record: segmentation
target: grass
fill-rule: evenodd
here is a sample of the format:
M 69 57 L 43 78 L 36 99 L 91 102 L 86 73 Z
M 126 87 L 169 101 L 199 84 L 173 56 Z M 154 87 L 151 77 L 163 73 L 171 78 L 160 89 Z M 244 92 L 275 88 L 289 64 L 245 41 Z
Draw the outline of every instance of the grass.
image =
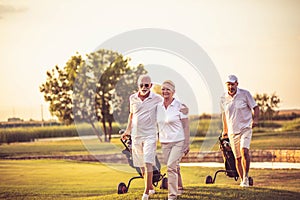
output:
M 62 160 L 0 160 L 0 199 L 114 199 L 140 199 L 143 191 L 143 179 L 138 179 L 133 181 L 128 194 L 117 195 L 117 186 L 121 182 L 127 183 L 130 178 L 137 175 L 136 171 L 127 165 L 121 164 L 108 164 L 81 162 Z M 221 173 L 218 176 L 215 184 L 209 185 L 204 184 L 207 175 L 213 175 L 218 168 L 202 167 L 182 167 L 181 170 L 184 181 L 185 190 L 183 195 L 178 198 L 180 199 L 272 199 L 299 199 L 300 195 L 300 170 L 283 170 L 251 169 L 250 174 L 254 180 L 254 187 L 248 188 L 240 188 L 239 183 Z M 118 138 L 113 138 L 111 143 L 101 143 L 96 139 L 84 140 L 76 139 L 60 141 L 42 141 L 4 144 L 0 145 L 0 158 L 39 155 L 70 155 L 105 154 L 120 153 L 124 148 Z M 254 130 L 253 138 L 251 144 L 251 149 L 300 149 L 299 145 L 300 139 L 299 120 L 287 122 L 279 122 L 280 128 L 273 129 L 267 128 L 262 131 Z M 195 152 L 199 151 L 203 143 L 208 138 L 199 136 L 192 138 L 191 151 Z M 150 199 L 166 199 L 167 195 L 167 191 L 156 188 L 157 193 Z M 217 137 L 211 138 L 213 146 L 212 150 L 218 150 Z M 163 167 L 162 172 L 167 171 Z
M 254 133 L 253 136 L 251 143 L 251 149 L 300 149 L 299 142 L 300 144 L 300 131 L 285 131 L 287 132 L 280 131 L 282 132 L 278 132 L 258 133 Z
M 0 160 L 0 199 L 115 199 L 140 199 L 143 191 L 143 179 L 137 179 L 133 181 L 127 194 L 117 195 L 117 187 L 120 182 L 127 182 L 131 177 L 137 175 L 135 171 L 127 165 L 108 164 L 109 166 L 99 163 L 53 160 L 21 160 L 17 161 L 9 160 Z M 218 176 L 215 184 L 208 185 L 204 184 L 206 175 L 213 175 L 218 168 L 190 167 L 181 167 L 185 190 L 183 194 L 179 199 L 270 199 L 299 199 L 300 195 L 299 189 L 300 185 L 300 170 L 279 170 L 251 169 L 250 173 L 254 180 L 254 186 L 250 188 L 239 188 L 239 182 L 220 173 Z M 151 199 L 166 199 L 167 195 L 167 191 L 156 188 L 157 192 Z M 132 173 L 125 172 L 120 170 L 131 170 Z M 166 171 L 163 167 L 162 172 Z
M 300 130 L 300 118 L 298 118 L 296 119 L 287 121 L 283 121 L 282 123 L 282 127 L 281 130 L 287 131 L 291 131 Z
M 123 148 L 123 146 L 118 138 L 113 138 L 110 143 L 100 142 L 96 139 L 83 140 L 77 139 L 70 140 L 64 141 L 44 141 L 30 142 L 18 143 L 4 144 L 0 145 L 0 158 L 7 157 L 5 156 L 14 157 L 22 156 L 39 155 L 85 155 L 90 153 L 95 154 L 107 154 L 120 153 Z M 278 131 L 274 132 L 264 133 L 254 133 L 251 144 L 251 149 L 261 150 L 268 149 L 300 149 L 300 131 L 292 131 L 286 132 Z M 199 152 L 203 142 L 208 138 L 202 137 L 195 137 L 192 139 L 191 150 L 193 152 Z M 218 151 L 218 147 L 217 138 L 210 138 L 213 140 L 212 143 L 215 144 L 212 148 L 213 151 Z M 160 145 L 158 143 L 158 150 L 160 149 Z
M 127 165 L 121 164 L 109 164 L 71 161 L 63 160 L 0 160 L 0 199 L 114 199 L 112 200 L 140 199 L 143 191 L 143 179 L 137 179 L 133 181 L 127 194 L 117 195 L 117 187 L 120 182 L 124 182 L 127 185 L 130 178 L 137 175 L 136 171 Z M 248 188 L 239 188 L 239 181 L 235 181 L 222 173 L 218 174 L 215 184 L 207 185 L 204 183 L 207 175 L 213 175 L 218 168 L 202 167 L 181 167 L 185 190 L 183 194 L 179 199 L 231 199 L 268 199 L 272 200 L 279 199 L 288 199 L 293 200 L 299 199 L 300 194 L 299 190 L 300 186 L 300 170 L 283 170 L 251 169 L 250 174 L 254 180 L 254 187 Z M 8 156 L 12 157 L 46 155 L 70 155 L 105 154 L 121 153 L 123 146 L 118 138 L 113 138 L 111 143 L 100 142 L 96 139 L 83 140 L 79 139 L 65 140 L 41 141 L 5 144 L 0 145 L 0 159 Z M 300 141 L 300 131 L 296 129 L 291 130 L 291 127 L 298 127 L 298 121 L 294 121 L 289 123 L 282 123 L 279 129 L 274 129 L 270 131 L 266 129 L 262 132 L 254 130 L 253 137 L 251 144 L 251 149 L 300 149 L 299 145 Z M 199 151 L 203 143 L 208 138 L 199 136 L 192 139 L 191 150 L 195 152 Z M 166 199 L 167 195 L 167 191 L 156 188 L 157 193 L 150 199 Z M 213 150 L 218 150 L 217 137 L 211 138 L 215 144 Z M 161 173 L 165 173 L 166 169 L 164 167 Z
M 12 157 L 17 156 L 44 155 L 85 155 L 91 152 L 95 154 L 103 154 L 120 153 L 120 149 L 124 149 L 119 139 L 113 139 L 111 143 L 100 143 L 97 139 L 85 140 L 75 139 L 70 140 L 54 141 L 42 141 L 30 142 L 18 143 L 4 144 L 0 145 L 0 159 L 7 156 Z

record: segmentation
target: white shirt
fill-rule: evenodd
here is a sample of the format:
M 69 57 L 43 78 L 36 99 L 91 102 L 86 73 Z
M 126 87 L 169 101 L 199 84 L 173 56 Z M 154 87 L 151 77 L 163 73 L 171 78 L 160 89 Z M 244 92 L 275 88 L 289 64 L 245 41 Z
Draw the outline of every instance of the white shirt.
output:
M 255 101 L 251 95 L 247 90 L 237 88 L 237 90 L 236 94 L 232 97 L 227 93 L 224 94 L 221 98 L 221 109 L 225 114 L 227 123 L 228 131 L 229 134 L 237 134 L 239 133 L 245 128 L 251 127 L 252 119 L 252 109 L 257 106 L 256 102 Z
M 186 118 L 188 118 L 188 116 L 183 114 L 184 113 L 180 112 L 180 108 L 182 108 L 182 103 L 175 99 L 174 99 L 172 103 L 166 109 L 162 101 L 157 107 L 157 119 L 159 135 L 159 139 L 161 143 L 165 143 L 181 141 L 185 139 L 183 127 L 181 120 L 181 119 Z
M 149 96 L 143 101 L 138 97 L 138 93 L 132 94 L 130 97 L 130 112 L 133 114 L 132 119 L 132 131 L 131 135 L 134 137 L 140 137 L 147 136 L 151 137 L 156 138 L 157 131 L 156 120 L 156 106 L 164 100 L 161 96 L 154 93 L 150 92 Z

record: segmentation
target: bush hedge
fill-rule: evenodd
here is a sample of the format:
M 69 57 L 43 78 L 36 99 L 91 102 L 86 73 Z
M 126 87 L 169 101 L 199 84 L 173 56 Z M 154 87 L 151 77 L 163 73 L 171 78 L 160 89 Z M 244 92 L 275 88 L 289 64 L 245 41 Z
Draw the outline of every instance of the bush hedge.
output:
M 87 124 L 83 124 L 81 125 L 57 126 L 35 127 L 29 127 L 7 128 L 0 128 L 0 144 L 6 143 L 21 142 L 28 142 L 33 141 L 36 139 L 44 138 L 65 137 L 72 137 L 88 135 L 95 135 L 95 134 L 91 126 Z M 115 134 L 119 132 L 119 127 L 115 124 L 114 123 L 112 132 Z M 100 129 L 99 126 L 98 129 Z

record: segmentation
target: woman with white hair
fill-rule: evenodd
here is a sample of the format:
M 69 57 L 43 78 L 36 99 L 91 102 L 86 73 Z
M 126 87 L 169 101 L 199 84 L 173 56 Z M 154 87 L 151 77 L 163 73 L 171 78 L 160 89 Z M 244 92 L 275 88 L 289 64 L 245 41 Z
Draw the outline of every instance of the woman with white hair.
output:
M 179 194 L 178 187 L 178 173 L 180 174 L 178 170 L 179 163 L 183 155 L 187 154 L 189 151 L 189 139 L 190 135 L 189 124 L 188 116 L 179 111 L 184 107 L 182 103 L 178 100 L 174 98 L 175 90 L 175 84 L 171 80 L 167 80 L 163 82 L 161 90 L 164 101 L 157 106 L 157 119 L 159 134 L 159 139 L 161 144 L 164 160 L 167 165 L 168 185 L 168 199 L 176 199 Z

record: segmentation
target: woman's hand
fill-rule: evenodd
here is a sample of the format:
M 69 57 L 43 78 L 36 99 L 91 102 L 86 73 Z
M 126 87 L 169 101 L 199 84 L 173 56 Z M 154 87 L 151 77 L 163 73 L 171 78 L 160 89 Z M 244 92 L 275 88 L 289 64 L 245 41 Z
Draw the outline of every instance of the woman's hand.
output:
M 180 112 L 181 112 L 185 115 L 187 115 L 189 112 L 189 108 L 184 104 L 181 105 L 184 106 L 180 108 Z
M 184 152 L 185 157 L 189 152 L 190 151 L 189 146 Z
M 184 146 L 183 147 L 183 151 L 184 155 L 187 155 L 189 152 L 190 151 L 189 142 L 185 142 Z

